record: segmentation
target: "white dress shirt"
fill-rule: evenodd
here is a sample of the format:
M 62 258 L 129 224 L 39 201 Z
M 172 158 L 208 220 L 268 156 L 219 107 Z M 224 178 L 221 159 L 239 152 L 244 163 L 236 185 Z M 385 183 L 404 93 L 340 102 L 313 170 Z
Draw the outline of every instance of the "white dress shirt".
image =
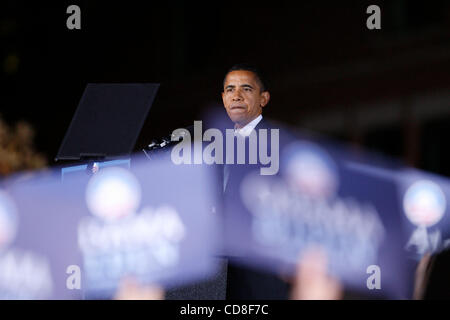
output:
M 250 122 L 245 126 L 242 128 L 235 128 L 234 133 L 235 131 L 235 135 L 238 134 L 245 137 L 248 137 L 257 125 L 262 119 L 262 115 L 260 113 L 260 115 Z

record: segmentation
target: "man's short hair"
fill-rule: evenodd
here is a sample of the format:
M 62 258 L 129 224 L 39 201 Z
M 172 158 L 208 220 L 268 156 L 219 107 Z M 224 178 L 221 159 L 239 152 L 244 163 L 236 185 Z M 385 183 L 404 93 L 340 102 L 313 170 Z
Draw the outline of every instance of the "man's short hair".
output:
M 263 74 L 260 69 L 253 65 L 246 63 L 239 63 L 241 64 L 236 64 L 231 67 L 224 76 L 222 88 L 224 87 L 226 78 L 228 74 L 234 71 L 248 71 L 254 73 L 256 77 L 259 82 L 261 88 L 261 92 L 268 91 L 268 88 L 267 83 L 264 78 Z

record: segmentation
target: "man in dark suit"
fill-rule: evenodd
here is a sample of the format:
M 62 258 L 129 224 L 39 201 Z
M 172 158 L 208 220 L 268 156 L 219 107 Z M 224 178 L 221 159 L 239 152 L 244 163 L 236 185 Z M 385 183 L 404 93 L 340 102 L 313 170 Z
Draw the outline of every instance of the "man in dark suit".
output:
M 234 134 L 243 137 L 247 137 L 251 135 L 252 130 L 267 129 L 274 128 L 269 122 L 263 119 L 262 112 L 263 108 L 269 103 L 270 95 L 267 85 L 260 71 L 256 67 L 241 64 L 233 66 L 224 77 L 222 97 L 223 103 L 229 118 L 234 124 Z M 234 263 L 234 261 L 231 257 L 228 262 L 227 275 L 226 299 L 288 299 L 289 285 L 278 276 L 259 271 L 253 270 Z M 236 190 L 230 190 L 230 188 L 236 188 L 239 183 L 232 183 L 233 177 L 233 165 L 227 166 L 225 163 L 223 176 L 224 187 L 224 197 L 226 201 L 233 201 L 233 196 L 227 197 L 228 194 L 236 192 Z M 239 181 L 239 176 L 235 180 Z M 248 163 L 245 164 L 250 167 Z
M 242 266 L 231 252 L 230 257 L 219 257 L 222 267 L 216 276 L 206 281 L 173 290 L 166 293 L 166 298 L 173 299 L 287 299 L 289 295 L 289 285 L 278 276 Z M 247 65 L 240 64 L 232 67 L 225 76 L 223 84 L 222 100 L 229 119 L 220 118 L 207 125 L 222 130 L 225 137 L 227 129 L 231 129 L 236 137 L 248 138 L 254 130 L 276 128 L 268 121 L 262 118 L 262 110 L 269 103 L 270 95 L 266 83 L 257 68 Z M 246 160 L 244 165 L 236 164 L 235 160 L 232 165 L 225 164 L 218 166 L 223 179 L 223 201 L 226 209 L 226 201 L 235 201 L 241 178 L 238 174 L 232 175 L 236 168 L 240 172 L 257 168 L 260 164 L 248 164 L 248 152 L 246 152 Z M 224 148 L 223 154 L 226 159 L 226 152 Z M 225 208 L 223 215 L 227 214 Z

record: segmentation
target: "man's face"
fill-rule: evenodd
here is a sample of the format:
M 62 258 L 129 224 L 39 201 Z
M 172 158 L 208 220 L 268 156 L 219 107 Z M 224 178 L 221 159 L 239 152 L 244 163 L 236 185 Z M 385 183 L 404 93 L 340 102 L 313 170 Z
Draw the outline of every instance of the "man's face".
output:
M 242 128 L 262 113 L 262 108 L 269 102 L 270 96 L 269 91 L 261 92 L 261 87 L 259 81 L 253 72 L 240 70 L 230 72 L 226 77 L 224 85 L 224 91 L 222 94 L 222 98 L 224 106 L 231 120 L 235 123 L 238 128 Z

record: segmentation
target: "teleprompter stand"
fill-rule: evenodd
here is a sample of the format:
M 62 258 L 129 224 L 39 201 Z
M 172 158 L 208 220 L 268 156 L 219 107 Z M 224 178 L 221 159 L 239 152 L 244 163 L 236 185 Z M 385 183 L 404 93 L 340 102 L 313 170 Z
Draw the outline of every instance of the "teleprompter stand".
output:
M 124 166 L 130 168 L 130 155 L 159 88 L 159 84 L 147 83 L 132 83 L 120 84 L 92 83 L 87 85 L 58 152 L 55 161 L 64 161 L 71 164 L 61 169 L 61 177 L 63 181 L 69 173 L 75 173 L 84 170 L 89 175 L 94 173 L 103 167 L 114 166 Z

